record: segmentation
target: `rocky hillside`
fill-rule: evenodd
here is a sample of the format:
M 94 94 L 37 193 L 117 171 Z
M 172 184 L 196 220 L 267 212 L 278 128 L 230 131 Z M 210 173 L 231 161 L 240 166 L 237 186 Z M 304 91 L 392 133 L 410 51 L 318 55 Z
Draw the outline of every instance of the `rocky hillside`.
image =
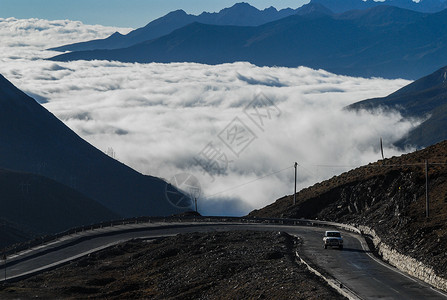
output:
M 262 209 L 251 212 L 249 216 L 266 217 L 282 217 L 318 219 L 357 224 L 366 225 L 374 229 L 384 242 L 399 251 L 433 267 L 437 274 L 447 278 L 447 227 L 446 221 L 447 215 L 447 140 L 420 151 L 398 157 L 382 160 L 350 171 L 300 191 L 297 195 L 297 204 L 293 206 L 293 196 L 287 196 Z M 425 162 L 426 158 L 429 163 L 430 218 L 426 218 L 425 211 Z

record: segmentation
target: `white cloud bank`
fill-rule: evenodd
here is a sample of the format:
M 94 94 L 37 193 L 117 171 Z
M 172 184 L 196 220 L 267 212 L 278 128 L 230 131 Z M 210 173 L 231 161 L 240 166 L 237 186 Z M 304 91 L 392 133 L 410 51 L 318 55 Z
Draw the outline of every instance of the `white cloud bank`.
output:
M 394 112 L 358 113 L 344 111 L 343 107 L 359 100 L 386 95 L 409 83 L 404 80 L 365 79 L 334 75 L 325 71 L 306 68 L 260 68 L 247 63 L 239 63 L 214 66 L 186 63 L 164 64 L 130 64 L 103 61 L 58 63 L 42 60 L 55 54 L 44 49 L 70 42 L 107 36 L 118 29 L 99 26 L 88 26 L 78 22 L 33 20 L 0 19 L 0 37 L 2 41 L 0 59 L 0 72 L 17 86 L 34 97 L 82 137 L 103 151 L 112 146 L 118 159 L 143 173 L 170 179 L 175 174 L 187 172 L 199 177 L 205 196 L 199 200 L 199 210 L 205 214 L 240 215 L 269 204 L 279 197 L 293 192 L 293 167 L 256 182 L 257 178 L 291 166 L 296 160 L 300 165 L 298 170 L 299 189 L 344 171 L 379 159 L 379 138 L 383 136 L 386 156 L 398 155 L 402 152 L 392 147 L 392 143 L 405 135 L 415 124 Z M 274 105 L 269 118 L 264 118 L 262 126 L 257 126 L 255 116 L 243 112 L 257 96 Z M 197 158 L 205 158 L 200 152 L 219 160 L 221 171 L 212 173 L 214 180 L 197 163 Z M 228 125 L 237 117 L 250 130 L 247 135 L 231 139 Z M 225 141 L 231 144 L 235 153 L 225 145 Z M 223 167 L 225 160 L 229 161 L 228 168 Z M 231 188 L 253 181 L 236 189 Z

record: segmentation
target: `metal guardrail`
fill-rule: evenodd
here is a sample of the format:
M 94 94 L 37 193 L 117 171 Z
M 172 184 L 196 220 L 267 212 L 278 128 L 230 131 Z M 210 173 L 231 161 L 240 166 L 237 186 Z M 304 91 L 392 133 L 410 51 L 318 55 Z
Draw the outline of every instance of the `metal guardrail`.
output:
M 341 228 L 346 230 L 355 232 L 360 234 L 362 232 L 353 226 L 337 223 L 317 220 L 299 219 L 269 218 L 245 217 L 215 217 L 193 216 L 174 217 L 139 217 L 119 220 L 107 221 L 95 224 L 81 226 L 74 228 L 52 235 L 43 236 L 29 241 L 13 245 L 0 251 L 2 254 L 7 256 L 31 249 L 38 246 L 55 241 L 63 237 L 78 233 L 122 225 L 150 223 L 180 223 L 185 222 L 204 223 L 208 222 L 225 223 L 233 222 L 240 223 L 262 223 L 286 225 L 315 226 L 325 226 Z

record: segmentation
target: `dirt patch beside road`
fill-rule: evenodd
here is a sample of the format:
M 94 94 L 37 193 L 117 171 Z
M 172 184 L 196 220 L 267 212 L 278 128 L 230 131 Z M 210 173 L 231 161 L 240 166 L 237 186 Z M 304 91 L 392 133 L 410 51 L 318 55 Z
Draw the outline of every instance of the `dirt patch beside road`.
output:
M 57 269 L 16 283 L 12 283 L 0 288 L 0 299 L 54 298 L 83 299 L 87 298 L 128 299 L 142 298 L 163 299 L 344 299 L 322 281 L 322 280 L 309 272 L 304 265 L 296 262 L 294 253 L 300 241 L 284 233 L 239 231 L 235 232 L 206 233 L 181 235 L 149 242 L 145 241 L 132 241 L 95 253 Z

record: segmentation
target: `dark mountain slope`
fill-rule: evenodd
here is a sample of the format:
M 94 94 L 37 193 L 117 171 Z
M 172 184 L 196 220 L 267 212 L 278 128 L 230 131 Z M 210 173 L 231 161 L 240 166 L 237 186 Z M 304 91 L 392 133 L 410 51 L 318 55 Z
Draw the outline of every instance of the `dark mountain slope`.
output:
M 169 204 L 165 196 L 166 183 L 158 178 L 143 175 L 104 154 L 83 140 L 34 100 L 16 88 L 0 74 L 0 167 L 8 169 L 34 173 L 38 173 L 54 180 L 73 187 L 121 216 L 159 215 L 169 215 L 180 211 L 176 208 Z
M 18 225 L 5 221 L 7 220 L 0 219 L 0 248 L 4 248 L 9 246 L 15 244 L 30 240 L 36 236 L 32 232 L 28 232 L 20 230 Z
M 398 143 L 401 147 L 408 144 L 420 147 L 425 147 L 447 139 L 447 66 L 433 73 L 416 81 L 405 87 L 386 97 L 365 100 L 351 105 L 347 108 L 357 110 L 361 109 L 372 110 L 376 109 L 380 107 L 387 109 L 395 109 L 401 112 L 404 116 L 418 118 L 426 118 L 428 119 L 411 132 L 408 136 Z
M 334 221 L 368 226 L 374 229 L 383 242 L 399 252 L 410 256 L 433 268 L 439 276 L 447 278 L 447 257 L 444 250 L 447 246 L 447 183 L 447 140 L 426 149 L 398 157 L 394 157 L 363 166 L 304 189 L 297 193 L 297 204 L 293 206 L 293 196 L 286 196 L 266 207 L 252 212 L 250 216 L 265 217 L 284 217 L 316 219 Z M 425 218 L 425 159 L 429 162 L 429 176 L 430 218 Z
M 182 10 L 173 11 L 164 16 L 153 21 L 141 28 L 135 30 L 125 35 L 116 33 L 105 39 L 96 40 L 72 44 L 50 49 L 57 51 L 83 51 L 101 49 L 116 49 L 129 47 L 136 44 L 161 37 L 194 22 L 198 22 L 206 24 L 217 25 L 252 26 L 257 26 L 295 14 L 295 11 L 291 9 L 285 9 L 278 11 L 275 8 L 271 7 L 262 11 L 246 3 L 238 3 L 231 7 L 224 9 L 217 13 L 209 13 L 205 12 L 197 16 L 188 14 Z
M 263 65 L 274 64 L 296 66 L 303 60 L 317 61 L 312 57 L 313 49 L 316 45 L 321 46 L 325 41 L 334 42 L 348 30 L 347 26 L 339 25 L 334 19 L 323 16 L 312 18 L 308 18 L 301 16 L 292 16 L 273 23 L 257 27 L 218 26 L 195 23 L 175 31 L 171 34 L 155 40 L 139 44 L 125 49 L 75 52 L 57 56 L 53 60 L 100 59 L 107 59 L 131 62 L 159 62 L 186 61 L 208 63 L 212 64 L 246 60 Z M 338 32 L 329 28 L 332 26 L 343 28 Z M 318 32 L 308 29 L 312 26 L 317 26 L 318 22 Z M 331 51 L 325 47 L 326 55 Z M 288 47 L 283 46 L 288 43 Z
M 0 247 L 17 242 L 21 242 L 28 239 L 32 236 L 57 233 L 74 227 L 96 223 L 102 221 L 118 219 L 118 215 L 113 213 L 98 203 L 71 188 L 41 176 L 4 170 L 0 170 L 0 219 L 4 221 L 0 226 Z
M 148 62 L 152 61 L 161 62 L 172 62 L 179 61 L 217 64 L 227 62 L 238 59 L 242 53 L 238 49 L 243 48 L 253 29 L 252 27 L 221 26 L 209 25 L 198 23 L 194 23 L 177 30 L 167 36 L 154 40 L 142 43 L 135 46 L 123 49 L 86 51 L 74 52 L 55 57 L 54 60 L 96 59 L 109 60 L 116 60 L 124 62 Z M 230 39 L 232 43 L 227 43 Z
M 123 35 L 117 32 L 105 39 L 101 39 L 66 45 L 50 49 L 56 51 L 82 51 L 100 49 L 113 49 L 124 48 L 149 40 L 155 39 L 168 34 L 177 29 L 194 22 L 196 17 L 188 14 L 182 10 L 177 10 L 151 22 L 145 26 L 132 31 L 126 35 Z
M 297 15 L 301 15 L 302 16 L 315 14 L 320 15 L 334 15 L 334 14 L 331 10 L 324 6 L 320 4 L 316 3 L 308 3 L 295 10 L 295 14 Z
M 247 61 L 260 66 L 283 66 L 290 67 L 305 66 L 313 68 L 322 68 L 334 73 L 365 77 L 376 76 L 391 78 L 418 78 L 447 63 L 447 10 L 436 14 L 424 14 L 387 6 L 380 6 L 361 12 L 353 12 L 341 15 L 329 15 L 322 12 L 292 16 L 257 27 L 241 27 L 192 24 L 175 31 L 169 35 L 124 49 L 75 52 L 57 56 L 51 59 L 61 61 L 102 59 L 129 62 L 193 62 L 210 64 L 227 63 L 238 61 Z
M 367 1 L 359 0 L 311 0 L 310 4 L 311 3 L 317 3 L 323 5 L 331 10 L 336 13 L 341 13 L 352 10 L 359 10 L 366 9 L 374 7 L 381 5 L 388 5 L 410 10 L 427 13 L 431 13 L 438 12 L 442 10 L 447 8 L 447 1 L 441 0 L 422 0 L 417 3 L 412 0 L 389 0 L 381 1 L 365 0 Z
M 342 20 L 351 20 L 357 25 L 364 26 L 368 28 L 378 28 L 383 27 L 387 29 L 391 25 L 394 27 L 398 26 L 400 27 L 420 21 L 427 17 L 428 15 L 422 13 L 386 5 L 381 5 L 371 9 L 357 10 L 353 10 L 337 15 L 336 18 Z

